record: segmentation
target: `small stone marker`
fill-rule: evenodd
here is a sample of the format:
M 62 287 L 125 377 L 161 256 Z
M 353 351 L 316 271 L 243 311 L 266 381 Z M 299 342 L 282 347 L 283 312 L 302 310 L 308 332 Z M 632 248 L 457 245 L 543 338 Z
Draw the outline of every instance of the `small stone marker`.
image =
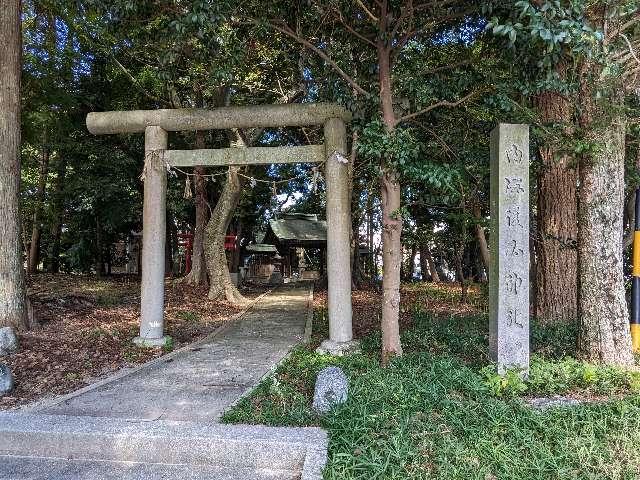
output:
M 582 403 L 580 401 L 567 397 L 555 395 L 551 397 L 538 397 L 529 399 L 527 403 L 533 408 L 540 410 L 545 410 L 549 408 L 562 407 L 571 407 L 580 405 Z
M 330 411 L 336 405 L 343 403 L 347 400 L 348 392 L 348 379 L 340 367 L 331 366 L 321 370 L 318 374 L 316 382 L 313 403 L 313 408 L 317 413 L 324 414 Z
M 0 397 L 10 393 L 14 387 L 14 381 L 13 376 L 8 366 L 0 363 Z
M 18 351 L 18 339 L 14 329 L 11 327 L 2 327 L 0 330 L 0 355 L 8 355 L 14 353 Z
M 489 338 L 491 359 L 497 363 L 499 374 L 510 368 L 518 368 L 527 376 L 529 368 L 529 126 L 520 124 L 499 124 L 491 133 L 490 195 L 491 227 L 490 237 L 491 261 L 489 276 L 489 301 L 490 321 Z

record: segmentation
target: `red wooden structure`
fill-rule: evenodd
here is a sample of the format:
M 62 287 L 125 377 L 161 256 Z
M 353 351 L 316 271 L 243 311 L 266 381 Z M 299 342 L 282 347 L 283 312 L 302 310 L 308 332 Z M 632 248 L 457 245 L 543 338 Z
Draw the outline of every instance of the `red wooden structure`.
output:
M 185 248 L 185 274 L 188 274 L 190 272 L 192 265 L 193 239 L 193 234 L 189 233 L 180 233 L 177 235 L 178 239 L 178 245 Z

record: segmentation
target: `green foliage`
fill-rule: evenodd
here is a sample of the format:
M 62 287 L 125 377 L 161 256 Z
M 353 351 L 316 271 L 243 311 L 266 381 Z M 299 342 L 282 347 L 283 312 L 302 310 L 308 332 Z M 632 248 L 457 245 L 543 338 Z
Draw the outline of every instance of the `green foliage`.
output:
M 175 348 L 175 343 L 174 339 L 170 336 L 167 336 L 167 337 L 166 341 L 162 347 L 162 349 L 164 353 L 168 353 L 172 352 Z
M 525 381 L 515 370 L 499 377 L 486 360 L 487 316 L 434 316 L 417 309 L 413 326 L 403 333 L 404 356 L 393 360 L 387 368 L 381 368 L 379 360 L 379 335 L 362 338 L 362 354 L 340 357 L 316 355 L 311 347 L 299 347 L 280 365 L 274 374 L 224 416 L 224 422 L 276 425 L 318 425 L 328 430 L 330 437 L 328 465 L 324 475 L 329 479 L 387 478 L 392 479 L 544 479 L 583 478 L 630 479 L 635 477 L 640 458 L 636 445 L 640 438 L 640 378 L 638 373 L 587 364 L 568 357 L 557 359 L 567 350 L 573 327 L 565 325 L 546 326 L 534 324 L 534 352 L 529 378 Z M 351 381 L 348 401 L 321 418 L 310 409 L 317 372 L 329 365 L 337 365 L 344 369 Z M 626 396 L 620 399 L 602 398 L 593 403 L 537 410 L 525 405 L 521 396 L 567 394 L 591 398 L 595 395 Z M 427 288 L 422 302 L 449 300 L 445 291 Z M 325 329 L 322 312 L 316 311 L 315 320 Z

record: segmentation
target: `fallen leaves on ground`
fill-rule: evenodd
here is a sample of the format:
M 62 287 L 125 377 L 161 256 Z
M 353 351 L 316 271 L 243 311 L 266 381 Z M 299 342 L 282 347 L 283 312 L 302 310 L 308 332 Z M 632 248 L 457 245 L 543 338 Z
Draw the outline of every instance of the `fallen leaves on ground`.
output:
M 99 279 L 91 276 L 43 274 L 32 276 L 29 282 L 29 295 L 37 317 L 41 324 L 41 328 L 19 333 L 20 351 L 14 355 L 0 357 L 0 362 L 9 365 L 15 377 L 16 388 L 11 394 L 0 399 L 0 409 L 13 408 L 42 398 L 71 392 L 121 368 L 134 366 L 167 353 L 161 348 L 141 348 L 134 345 L 131 340 L 138 334 L 140 286 L 138 277 L 121 275 Z M 208 300 L 206 288 L 182 285 L 168 280 L 165 289 L 165 311 L 166 333 L 172 337 L 176 348 L 205 337 L 243 308 L 224 301 Z M 249 299 L 257 297 L 262 291 L 244 292 Z

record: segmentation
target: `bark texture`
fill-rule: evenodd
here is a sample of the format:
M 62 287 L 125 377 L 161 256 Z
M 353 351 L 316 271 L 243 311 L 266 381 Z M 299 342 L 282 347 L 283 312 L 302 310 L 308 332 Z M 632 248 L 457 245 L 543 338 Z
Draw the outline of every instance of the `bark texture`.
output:
M 580 182 L 579 197 L 578 246 L 579 283 L 579 324 L 578 351 L 583 358 L 607 364 L 632 365 L 634 360 L 631 348 L 630 331 L 624 285 L 622 245 L 623 223 L 625 139 L 625 120 L 621 113 L 622 98 L 608 99 L 597 106 L 589 75 L 585 73 L 582 77 L 581 94 L 582 115 L 580 121 L 588 140 L 597 146 L 580 159 L 579 176 Z
M 184 277 L 183 281 L 188 284 L 195 285 L 208 285 L 206 257 L 204 251 L 205 231 L 209 217 L 209 206 L 207 196 L 206 182 L 204 177 L 205 171 L 204 166 L 196 166 L 193 171 L 194 175 L 193 180 L 195 192 L 194 196 L 196 215 L 193 241 L 192 264 L 191 271 Z M 198 131 L 196 134 L 196 148 L 199 149 L 205 148 L 204 136 L 204 132 Z
M 397 213 L 401 205 L 400 185 L 393 175 L 386 173 L 381 180 L 381 190 L 383 222 L 382 232 L 383 258 L 383 289 L 382 312 L 382 354 L 383 364 L 387 363 L 391 357 L 402 354 L 399 330 L 400 281 L 401 253 L 401 240 L 402 222 Z
M 0 326 L 12 326 L 19 329 L 28 328 L 28 317 L 23 264 L 20 237 L 19 189 L 20 181 L 20 86 L 21 64 L 21 5 L 19 0 L 6 0 L 0 10 L 0 31 L 4 37 L 0 47 L 0 215 L 3 227 L 0 237 Z
M 535 305 L 537 318 L 546 322 L 575 322 L 577 317 L 577 238 L 578 234 L 577 211 L 577 171 L 574 158 L 558 150 L 551 139 L 539 148 L 542 166 L 538 178 L 537 210 L 536 267 L 536 294 Z M 572 120 L 569 102 L 555 92 L 547 91 L 538 96 L 536 102 L 541 121 L 553 128 L 553 124 L 566 125 Z
M 245 298 L 233 283 L 229 274 L 224 244 L 226 233 L 241 196 L 241 182 L 238 173 L 238 167 L 229 167 L 227 180 L 206 227 L 204 248 L 210 284 L 208 295 L 210 299 L 226 298 L 230 302 L 238 304 L 246 302 Z

